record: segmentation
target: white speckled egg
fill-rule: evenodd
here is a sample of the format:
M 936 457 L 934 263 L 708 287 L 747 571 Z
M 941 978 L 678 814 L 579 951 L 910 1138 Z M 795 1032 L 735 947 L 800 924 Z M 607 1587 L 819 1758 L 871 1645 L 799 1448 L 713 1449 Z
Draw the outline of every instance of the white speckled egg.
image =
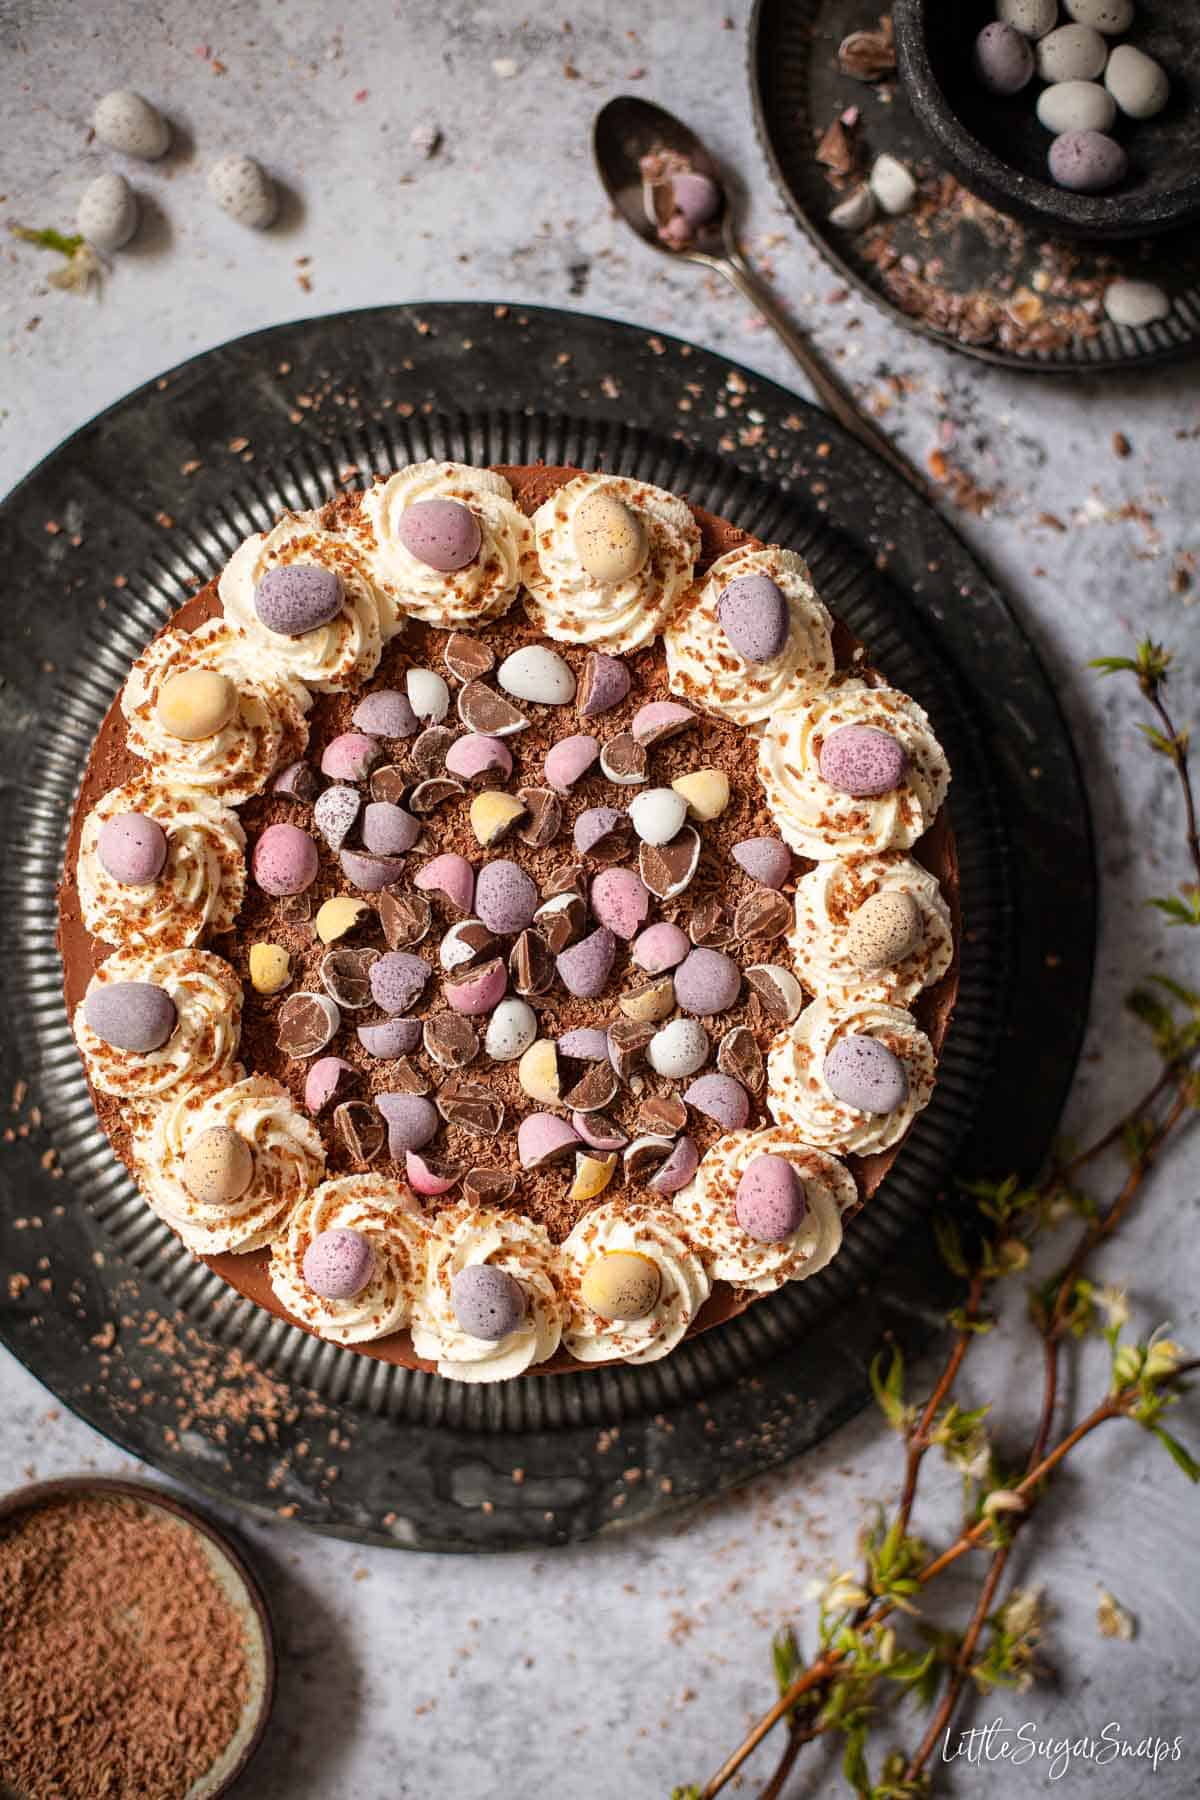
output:
M 651 1066 L 657 1074 L 670 1078 L 680 1078 L 694 1073 L 701 1068 L 709 1056 L 710 1042 L 707 1032 L 696 1018 L 677 1018 L 662 1027 L 655 1035 L 647 1048 L 647 1056 Z
M 510 654 L 500 665 L 497 675 L 499 686 L 516 698 L 530 703 L 553 705 L 568 704 L 575 697 L 576 683 L 571 669 L 560 655 L 542 645 L 526 645 Z
M 1140 120 L 1149 119 L 1163 110 L 1170 96 L 1170 84 L 1166 73 L 1159 63 L 1132 45 L 1121 44 L 1112 51 L 1104 76 L 1106 86 L 1125 116 Z
M 1116 118 L 1116 103 L 1111 94 L 1098 82 L 1062 81 L 1044 88 L 1037 100 L 1037 117 L 1043 126 L 1056 135 L 1087 130 L 1109 132 Z
M 664 845 L 674 838 L 684 823 L 687 812 L 687 803 L 683 796 L 670 787 L 660 787 L 645 790 L 634 797 L 629 806 L 629 813 L 638 837 L 645 843 L 656 846 Z
M 96 177 L 88 186 L 81 197 L 77 213 L 77 227 L 82 236 L 98 250 L 112 252 L 127 244 L 136 232 L 139 218 L 136 196 L 125 177 L 115 172 L 107 172 Z
M 510 1061 L 520 1059 L 536 1040 L 538 1027 L 535 1012 L 525 1001 L 517 998 L 508 998 L 500 1002 L 490 1016 L 485 1034 L 484 1047 L 488 1056 L 494 1061 Z
M 446 717 L 450 706 L 450 690 L 444 679 L 434 671 L 422 668 L 412 668 L 406 672 L 405 682 L 407 697 L 412 710 L 423 723 L 439 724 Z
M 238 223 L 257 230 L 265 230 L 273 223 L 278 213 L 279 202 L 276 188 L 270 177 L 256 160 L 244 154 L 232 153 L 218 160 L 209 170 L 208 185 L 210 195 L 225 212 Z
M 97 103 L 93 116 L 93 128 L 96 138 L 110 149 L 144 160 L 157 160 L 165 153 L 170 143 L 170 129 L 165 119 L 151 103 L 132 90 L 116 90 L 106 95 Z

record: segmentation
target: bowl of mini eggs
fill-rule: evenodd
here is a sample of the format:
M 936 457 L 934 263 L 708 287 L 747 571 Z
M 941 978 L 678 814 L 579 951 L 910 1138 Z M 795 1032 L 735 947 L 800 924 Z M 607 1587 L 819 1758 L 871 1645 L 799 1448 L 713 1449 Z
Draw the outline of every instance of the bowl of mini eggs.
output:
M 1055 234 L 1085 238 L 1132 238 L 1183 227 L 1200 219 L 1200 7 L 1188 0 L 939 0 L 894 0 L 893 15 L 900 76 L 915 114 L 932 141 L 939 162 L 988 204 Z

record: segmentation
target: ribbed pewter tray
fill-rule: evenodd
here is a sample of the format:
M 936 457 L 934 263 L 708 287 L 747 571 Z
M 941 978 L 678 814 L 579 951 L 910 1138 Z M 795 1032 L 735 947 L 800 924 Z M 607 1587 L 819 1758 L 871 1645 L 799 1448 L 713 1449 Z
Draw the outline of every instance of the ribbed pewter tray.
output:
M 891 104 L 880 104 L 873 86 L 839 74 L 836 57 L 839 44 L 851 31 L 875 29 L 887 0 L 756 0 L 748 35 L 749 75 L 757 133 L 773 176 L 790 210 L 828 263 L 898 323 L 949 348 L 1009 367 L 1046 373 L 1124 367 L 1196 355 L 1200 345 L 1200 232 L 1190 228 L 1143 240 L 1064 244 L 1064 253 L 1082 275 L 1152 280 L 1172 298 L 1169 316 L 1142 328 L 1123 327 L 1106 320 L 1095 336 L 1073 338 L 1059 349 L 1022 353 L 965 340 L 904 311 L 889 295 L 877 268 L 863 252 L 863 239 L 828 223 L 836 196 L 814 154 L 820 136 L 842 110 L 854 103 L 862 109 L 871 154 L 887 151 L 910 164 L 937 160 L 900 84 L 892 84 Z M 938 285 L 950 294 L 980 290 L 997 296 L 1027 286 L 1039 268 L 1039 250 L 1050 234 L 1034 225 L 1025 226 L 1022 249 L 968 220 L 931 242 L 902 218 L 893 226 L 897 252 L 918 267 L 936 258 L 943 266 Z
M 2 841 L 8 1079 L 29 1079 L 64 1176 L 43 1168 L 44 1137 L 17 1140 L 0 1160 L 0 1333 L 40 1376 L 96 1424 L 167 1471 L 340 1532 L 426 1547 L 483 1548 L 563 1541 L 717 1489 L 797 1452 L 863 1401 L 865 1368 L 884 1328 L 910 1343 L 928 1332 L 946 1293 L 927 1222 L 955 1172 L 1040 1157 L 1076 1050 L 1090 971 L 1091 873 L 1086 814 L 1052 697 L 1019 632 L 951 533 L 825 420 L 769 384 L 682 344 L 567 315 L 450 306 L 389 310 L 277 329 L 207 354 L 115 408 L 67 444 L 5 503 L 0 551 L 19 593 L 2 651 L 26 703 L 5 719 Z M 366 475 L 428 456 L 483 463 L 551 461 L 609 468 L 660 484 L 807 558 L 824 599 L 869 646 L 873 662 L 929 709 L 950 758 L 965 920 L 961 992 L 933 1100 L 831 1267 L 651 1365 L 469 1387 L 377 1362 L 313 1338 L 242 1299 L 190 1255 L 141 1200 L 96 1123 L 61 997 L 54 898 L 70 807 L 94 732 L 141 646 L 247 534 Z M 656 397 L 645 411 L 679 419 L 670 392 L 683 379 L 706 417 L 688 420 L 689 442 L 613 417 L 598 385 L 650 392 L 637 364 L 650 360 Z M 1039 980 L 1061 908 L 1074 899 L 1074 941 L 1054 935 L 1057 991 L 1071 1002 L 1034 1050 L 1019 1047 L 1026 982 Z M 755 458 L 713 455 L 741 381 Z M 51 692 L 28 666 L 29 634 L 72 647 Z M 990 1139 L 985 1117 L 1038 1060 L 1037 1092 Z M 990 687 L 1012 665 L 1000 717 L 954 658 L 964 646 L 985 666 Z M 520 411 L 519 396 L 552 385 L 564 343 L 575 368 L 556 382 L 564 412 Z M 1055 884 L 1045 906 L 1015 905 L 1013 863 Z M 1012 754 L 1014 725 L 1037 746 L 1034 775 Z M 81 566 L 55 553 L 63 532 L 83 538 Z M 57 612 L 57 592 L 81 571 L 78 598 Z M 953 618 L 955 643 L 937 642 L 929 627 Z M 180 484 L 173 470 L 200 461 L 194 484 Z M 482 392 L 510 404 L 456 407 Z

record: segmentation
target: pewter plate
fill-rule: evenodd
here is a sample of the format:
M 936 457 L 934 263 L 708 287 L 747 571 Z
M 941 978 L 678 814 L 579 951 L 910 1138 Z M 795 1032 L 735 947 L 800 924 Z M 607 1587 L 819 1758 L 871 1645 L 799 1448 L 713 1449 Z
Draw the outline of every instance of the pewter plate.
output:
M 1077 1052 L 1090 982 L 1094 887 L 1089 822 L 1073 755 L 1050 686 L 1006 604 L 949 528 L 825 417 L 772 384 L 689 345 L 597 319 L 524 308 L 452 304 L 377 309 L 258 332 L 185 363 L 83 427 L 11 494 L 0 510 L 0 553 L 9 581 L 0 645 L 7 703 L 0 724 L 0 971 L 9 1026 L 0 1054 L 0 1094 L 27 1080 L 45 1123 L 7 1145 L 0 1161 L 0 1337 L 69 1405 L 134 1453 L 195 1486 L 344 1535 L 422 1548 L 491 1549 L 570 1541 L 707 1496 L 800 1453 L 865 1401 L 869 1360 L 886 1332 L 912 1348 L 935 1330 L 949 1290 L 928 1230 L 933 1207 L 954 1204 L 953 1173 L 1032 1167 L 1045 1152 Z M 239 1298 L 183 1249 L 140 1200 L 95 1121 L 60 995 L 54 892 L 71 804 L 94 731 L 142 644 L 248 532 L 378 470 L 429 455 L 479 462 L 572 462 L 653 480 L 808 558 L 825 599 L 870 646 L 874 662 L 927 707 L 950 756 L 967 931 L 959 1002 L 933 1101 L 833 1266 L 654 1364 L 472 1388 L 382 1364 L 314 1339 Z

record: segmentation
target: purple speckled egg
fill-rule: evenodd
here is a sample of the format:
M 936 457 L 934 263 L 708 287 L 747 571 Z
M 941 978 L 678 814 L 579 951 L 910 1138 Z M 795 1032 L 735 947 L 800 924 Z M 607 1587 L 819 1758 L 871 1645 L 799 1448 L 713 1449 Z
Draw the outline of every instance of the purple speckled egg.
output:
M 1051 144 L 1048 155 L 1049 170 L 1054 183 L 1068 190 L 1085 193 L 1097 193 L 1107 190 L 1123 179 L 1128 169 L 1128 156 L 1123 146 L 1108 134 L 1093 129 L 1061 134 Z
M 443 498 L 416 502 L 406 507 L 396 531 L 401 543 L 415 559 L 442 573 L 453 573 L 467 566 L 478 556 L 482 540 L 479 522 L 471 509 L 459 501 Z
M 525 929 L 531 922 L 539 901 L 538 890 L 530 876 L 517 864 L 505 858 L 488 863 L 479 871 L 475 884 L 475 908 L 478 916 L 490 931 L 499 936 L 513 935 Z
M 639 934 L 632 945 L 632 956 L 635 963 L 647 973 L 658 974 L 674 968 L 688 956 L 692 948 L 689 938 L 679 926 L 665 921 L 653 924 Z
M 797 1231 L 803 1222 L 808 1207 L 803 1184 L 790 1163 L 781 1156 L 768 1154 L 754 1157 L 741 1175 L 735 1195 L 735 1214 L 743 1232 L 758 1241 L 769 1243 L 783 1242 Z
M 393 1017 L 382 1021 L 360 1024 L 357 1028 L 357 1038 L 369 1055 L 379 1059 L 391 1059 L 410 1054 L 416 1050 L 422 1038 L 422 1024 L 418 1018 Z
M 378 739 L 359 731 L 344 732 L 330 741 L 322 754 L 320 767 L 323 774 L 333 780 L 354 783 L 364 780 L 381 753 L 381 746 Z
M 423 1096 L 405 1092 L 377 1094 L 375 1105 L 387 1124 L 390 1157 L 401 1161 L 408 1150 L 419 1150 L 430 1142 L 438 1130 L 439 1116 L 433 1103 Z
M 626 816 L 621 809 L 604 806 L 586 809 L 579 814 L 573 827 L 573 839 L 576 850 L 581 855 L 587 855 L 592 848 L 617 827 L 621 819 Z
M 387 739 L 406 739 L 416 734 L 420 728 L 420 722 L 405 694 L 393 689 L 381 689 L 363 696 L 352 714 L 352 723 L 357 730 L 365 734 Z
M 887 731 L 873 726 L 847 725 L 834 730 L 823 742 L 819 754 L 819 767 L 822 778 L 837 791 L 856 797 L 875 797 L 892 791 L 899 786 L 906 772 L 908 759 L 903 745 Z
M 469 1016 L 477 1016 L 494 1011 L 507 992 L 508 979 L 507 966 L 502 958 L 495 958 L 445 984 L 445 993 L 448 1005 L 454 1011 Z
M 304 1096 L 305 1107 L 313 1115 L 319 1114 L 331 1101 L 346 1078 L 352 1077 L 355 1073 L 352 1065 L 338 1056 L 323 1056 L 310 1065 L 305 1079 Z
M 340 612 L 343 595 L 342 584 L 336 572 L 315 564 L 298 563 L 272 568 L 259 580 L 254 593 L 254 607 L 259 619 L 266 629 L 277 635 L 296 638 L 327 624 Z
M 434 857 L 417 872 L 413 879 L 413 885 L 420 891 L 442 895 L 454 909 L 464 916 L 470 915 L 473 907 L 475 876 L 472 866 L 465 858 L 453 853 L 446 853 Z
M 991 93 L 1002 96 L 1012 96 L 1026 86 L 1033 76 L 1035 64 L 1034 54 L 1028 39 L 1011 25 L 997 20 L 985 25 L 975 40 L 973 59 L 975 72 L 982 85 Z
M 500 1342 L 520 1326 L 527 1314 L 527 1299 L 519 1281 L 509 1272 L 489 1263 L 476 1263 L 459 1270 L 451 1280 L 451 1302 L 457 1323 L 471 1336 L 486 1342 Z
M 596 762 L 600 753 L 600 742 L 591 734 L 575 734 L 558 740 L 547 753 L 543 763 L 546 783 L 560 793 L 566 793 Z
M 387 801 L 372 801 L 365 807 L 362 817 L 361 833 L 364 846 L 371 853 L 386 857 L 402 855 L 412 848 L 421 834 L 421 826 L 418 820 L 394 803 Z
M 620 659 L 606 653 L 593 651 L 587 655 L 583 679 L 578 690 L 577 710 L 581 718 L 591 718 L 609 711 L 623 702 L 628 695 L 631 683 L 629 671 Z
M 316 844 L 306 831 L 290 823 L 277 823 L 267 827 L 258 838 L 252 857 L 253 876 L 257 884 L 265 893 L 276 897 L 297 894 L 307 889 L 316 878 L 319 868 L 319 856 Z
M 518 1125 L 517 1140 L 518 1157 L 523 1168 L 537 1168 L 572 1155 L 578 1147 L 579 1136 L 571 1124 L 556 1115 L 544 1113 L 525 1114 Z
M 576 1028 L 560 1034 L 557 1043 L 559 1054 L 572 1060 L 606 1062 L 609 1056 L 609 1045 L 606 1030 L 595 1028 Z
M 114 1048 L 138 1054 L 147 1054 L 162 1047 L 174 1033 L 177 1017 L 175 1003 L 165 990 L 151 982 L 124 981 L 94 987 L 86 996 L 83 1007 L 85 1021 L 95 1036 Z
M 401 878 L 404 868 L 403 857 L 388 857 L 343 848 L 338 855 L 339 864 L 347 879 L 361 892 L 379 892 Z
M 674 207 L 692 227 L 703 225 L 715 216 L 721 204 L 721 189 L 709 175 L 689 170 L 672 176 L 670 182 L 671 196 Z
M 737 963 L 721 952 L 705 948 L 692 949 L 674 973 L 676 1000 L 683 1011 L 701 1017 L 718 1013 L 727 1009 L 735 1003 L 740 990 L 741 972 Z
M 742 1129 L 747 1123 L 750 1113 L 750 1100 L 745 1088 L 735 1078 L 719 1073 L 711 1073 L 700 1077 L 687 1088 L 683 1096 L 685 1103 L 704 1116 L 711 1119 L 726 1131 Z
M 858 1111 L 874 1115 L 889 1114 L 904 1103 L 909 1093 L 908 1075 L 904 1064 L 881 1040 L 865 1035 L 847 1035 L 837 1040 L 825 1059 L 822 1072 L 826 1085 L 835 1098 Z
M 674 1193 L 685 1187 L 695 1174 L 700 1160 L 698 1148 L 690 1136 L 684 1135 L 677 1140 L 668 1158 L 658 1169 L 647 1184 L 652 1191 L 664 1194 Z
M 600 927 L 574 945 L 563 950 L 556 958 L 557 973 L 567 990 L 577 998 L 595 998 L 602 992 L 608 980 L 616 954 L 617 940 L 609 928 Z
M 317 1234 L 311 1241 L 302 1260 L 304 1279 L 311 1290 L 323 1298 L 334 1300 L 349 1300 L 362 1292 L 373 1278 L 375 1259 L 371 1243 L 363 1233 L 350 1228 L 333 1228 Z
M 786 597 L 777 584 L 765 574 L 750 574 L 729 582 L 723 590 L 718 603 L 718 615 L 723 630 L 733 649 L 747 662 L 758 664 L 767 662 L 780 655 L 788 641 L 790 621 Z
M 496 773 L 503 779 L 512 773 L 513 761 L 512 754 L 500 738 L 472 733 L 461 737 L 451 744 L 446 754 L 445 767 L 449 774 L 470 783 Z
M 97 840 L 97 854 L 103 867 L 112 878 L 123 885 L 148 887 L 156 881 L 165 864 L 168 846 L 165 832 L 157 821 L 142 813 L 131 811 L 114 815 L 101 827 Z
M 383 1011 L 395 1015 L 407 1013 L 420 995 L 429 977 L 430 967 L 422 958 L 400 951 L 390 951 L 381 956 L 370 966 L 369 983 L 373 998 Z
M 631 869 L 611 867 L 603 870 L 593 879 L 590 890 L 591 907 L 598 924 L 607 928 L 626 942 L 636 935 L 648 916 L 650 908 L 650 896 L 638 874 Z
M 757 837 L 741 841 L 733 846 L 732 853 L 734 859 L 746 874 L 761 885 L 777 890 L 784 884 L 791 872 L 792 860 L 790 851 L 780 839 L 772 837 Z

